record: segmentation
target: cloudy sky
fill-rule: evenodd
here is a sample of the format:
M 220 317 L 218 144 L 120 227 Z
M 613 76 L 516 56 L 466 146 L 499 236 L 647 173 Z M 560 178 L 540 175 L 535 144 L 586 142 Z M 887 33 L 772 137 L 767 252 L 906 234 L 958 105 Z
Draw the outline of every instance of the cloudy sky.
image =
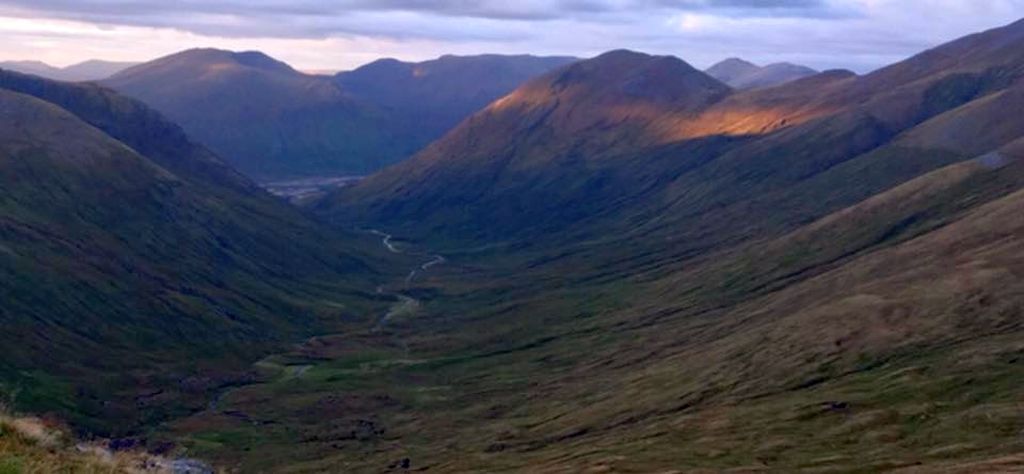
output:
M 345 70 L 384 56 L 416 61 L 444 54 L 521 53 L 591 56 L 610 49 L 624 48 L 678 56 L 702 68 L 731 55 L 759 62 L 792 61 L 823 69 L 842 67 L 864 72 L 957 37 L 1024 18 L 1024 0 L 0 0 L 0 59 L 36 59 L 62 66 L 88 58 L 142 61 L 190 47 L 217 47 L 236 50 L 259 49 L 304 70 Z

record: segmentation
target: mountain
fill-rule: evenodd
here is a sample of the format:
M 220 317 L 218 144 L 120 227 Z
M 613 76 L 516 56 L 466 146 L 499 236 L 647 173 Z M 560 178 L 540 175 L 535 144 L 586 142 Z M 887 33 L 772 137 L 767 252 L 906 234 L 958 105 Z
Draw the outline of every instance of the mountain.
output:
M 116 73 L 135 65 L 137 63 L 125 62 L 117 62 L 97 60 L 89 60 L 62 68 L 51 66 L 40 61 L 12 61 L 0 62 L 0 68 L 23 73 L 36 75 L 51 79 L 65 81 L 92 81 L 104 79 Z
M 603 218 L 620 233 L 647 223 L 668 234 L 677 226 L 697 232 L 696 221 L 709 226 L 687 244 L 697 246 L 743 229 L 753 211 L 769 217 L 772 225 L 789 226 L 864 198 L 923 172 L 969 156 L 943 149 L 938 153 L 906 153 L 906 144 L 893 139 L 932 118 L 1009 87 L 1020 73 L 1022 58 L 1016 46 L 1020 27 L 1016 24 L 946 45 L 863 77 L 834 70 L 771 88 L 731 92 L 724 85 L 691 67 L 655 67 L 685 62 L 615 52 L 556 71 L 524 86 L 480 112 L 415 157 L 327 198 L 318 207 L 325 214 L 383 225 L 421 235 L 440 233 L 486 240 L 573 229 L 592 233 L 577 223 Z M 860 187 L 838 186 L 857 169 L 871 163 L 885 172 L 857 177 Z M 635 58 L 622 76 L 621 57 Z M 806 199 L 810 193 L 825 193 L 820 200 Z M 772 209 L 785 204 L 786 213 Z
M 730 58 L 714 65 L 704 72 L 736 89 L 749 89 L 775 86 L 798 79 L 814 75 L 818 72 L 808 67 L 787 63 L 774 63 L 762 67 L 738 58 Z
M 705 73 L 727 84 L 731 84 L 735 81 L 743 79 L 745 77 L 757 74 L 762 68 L 752 63 L 739 58 L 729 58 L 716 64 L 705 70 Z
M 241 411 L 253 419 L 298 423 L 306 440 L 288 468 L 311 471 L 339 466 L 366 471 L 404 465 L 441 472 L 517 472 L 800 471 L 1013 472 L 1024 466 L 1016 437 L 1020 416 L 1022 286 L 1014 276 L 1023 273 L 1024 117 L 1018 111 L 1024 86 L 1024 21 L 951 42 L 865 76 L 833 70 L 770 88 L 735 91 L 677 59 L 617 51 L 562 68 L 528 83 L 493 103 L 414 157 L 321 200 L 312 210 L 337 222 L 386 230 L 403 246 L 444 255 L 445 263 L 418 280 L 404 280 L 408 294 L 421 300 L 418 314 L 392 322 L 388 344 L 341 338 L 299 348 L 288 355 L 313 366 L 307 386 L 249 387 L 236 392 L 224 410 Z M 232 466 L 282 465 L 287 449 L 252 438 L 210 455 Z M 179 435 L 213 432 L 255 433 L 241 422 L 206 412 L 173 427 Z M 378 349 L 368 364 L 364 352 L 344 351 L 358 343 Z
M 393 59 L 381 59 L 354 70 L 337 74 L 336 79 L 344 90 L 366 102 L 374 104 L 390 112 L 401 135 L 414 138 L 417 150 L 445 133 L 464 119 L 513 90 L 527 80 L 578 59 L 569 57 L 506 56 L 497 55 L 462 56 L 445 55 L 437 59 L 416 63 L 404 62 Z
M 334 77 L 307 75 L 259 52 L 238 53 L 208 49 L 186 51 L 128 69 L 106 80 L 104 84 L 149 104 L 183 126 L 189 134 L 212 149 L 245 174 L 265 181 L 309 176 L 366 174 L 409 156 L 480 106 L 508 92 L 529 74 L 558 63 L 558 59 L 485 57 L 469 58 L 443 58 L 429 63 L 409 64 L 385 61 Z
M 381 125 L 385 117 L 379 111 L 360 103 L 343 91 L 330 78 L 302 74 L 283 63 L 257 52 L 236 53 L 210 49 L 198 49 L 185 51 L 128 69 L 106 80 L 104 84 L 127 95 L 140 99 L 183 126 L 187 133 L 219 154 L 240 171 L 255 178 L 288 177 L 301 174 L 362 173 L 380 166 L 380 158 L 410 151 L 393 139 Z
M 50 65 L 40 61 L 28 60 L 22 61 L 8 61 L 0 62 L 0 68 L 19 72 L 57 79 L 61 73 L 61 69 Z
M 693 138 L 684 147 L 716 149 L 735 145 L 749 130 L 769 127 L 747 102 L 742 104 L 743 112 L 753 123 L 744 125 L 717 112 L 716 105 L 734 97 L 729 87 L 676 58 L 615 50 L 590 60 L 569 65 L 532 81 L 478 113 L 412 159 L 388 169 L 335 196 L 343 208 L 357 210 L 346 218 L 360 219 L 369 214 L 377 222 L 394 226 L 416 214 L 418 225 L 428 224 L 441 228 L 483 231 L 506 235 L 525 230 L 523 218 L 532 226 L 565 226 L 587 217 L 599 206 L 648 185 L 631 181 L 646 173 L 640 168 L 654 165 L 688 166 L 681 160 L 656 160 L 634 163 L 638 150 L 668 146 L 686 137 Z M 331 197 L 318 207 L 331 214 Z M 801 86 L 801 94 L 810 90 Z
M 4 355 L 0 363 L 0 383 L 7 402 L 19 409 L 58 414 L 95 434 L 129 433 L 142 424 L 204 407 L 211 391 L 240 379 L 253 359 L 309 335 L 339 329 L 342 319 L 371 304 L 374 271 L 361 253 L 359 239 L 327 230 L 257 187 L 152 109 L 97 85 L 64 83 L 3 71 L 0 78 L 0 261 L 0 317 Z
M 83 62 L 77 63 L 61 69 L 68 79 L 64 80 L 92 81 L 105 79 L 128 68 L 133 67 L 139 63 L 133 62 L 119 62 L 96 60 L 88 60 Z

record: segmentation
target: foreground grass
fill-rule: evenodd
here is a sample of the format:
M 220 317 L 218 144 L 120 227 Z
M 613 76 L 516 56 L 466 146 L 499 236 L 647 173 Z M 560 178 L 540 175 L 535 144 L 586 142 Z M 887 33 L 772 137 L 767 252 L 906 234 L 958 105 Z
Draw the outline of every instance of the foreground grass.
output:
M 83 474 L 109 474 L 151 472 L 155 473 L 164 472 L 154 465 L 147 466 L 147 456 L 131 453 L 108 454 L 97 448 L 76 447 L 65 433 L 36 418 L 20 418 L 0 414 L 0 474 L 68 473 Z

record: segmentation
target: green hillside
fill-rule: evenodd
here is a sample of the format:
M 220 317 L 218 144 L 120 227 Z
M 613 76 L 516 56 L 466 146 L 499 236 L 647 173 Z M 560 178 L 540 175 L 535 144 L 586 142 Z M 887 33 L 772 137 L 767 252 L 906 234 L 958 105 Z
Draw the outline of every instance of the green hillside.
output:
M 248 363 L 268 351 L 311 334 L 337 329 L 376 305 L 372 291 L 376 272 L 360 249 L 371 242 L 324 229 L 281 202 L 264 193 L 145 106 L 96 86 L 62 84 L 13 73 L 0 74 L 2 138 L 0 145 L 0 291 L 3 295 L 0 376 L 4 395 L 20 409 L 69 417 L 78 427 L 100 433 L 131 431 L 141 424 L 202 407 L 215 389 L 244 379 Z
M 714 81 L 677 60 L 618 51 L 551 73 L 499 100 L 417 156 L 317 203 L 316 213 L 344 222 L 355 221 L 406 237 L 399 245 L 447 257 L 403 292 L 419 301 L 418 311 L 392 320 L 385 331 L 323 339 L 279 357 L 306 370 L 231 392 L 222 407 L 176 422 L 167 433 L 228 466 L 287 465 L 291 472 L 387 470 L 390 465 L 444 472 L 880 472 L 1014 472 L 1021 469 L 1021 329 L 1021 218 L 1024 123 L 1015 111 L 1024 69 L 1024 22 L 950 43 L 864 77 L 832 71 L 773 88 L 721 93 Z M 259 423 L 257 432 L 233 412 Z

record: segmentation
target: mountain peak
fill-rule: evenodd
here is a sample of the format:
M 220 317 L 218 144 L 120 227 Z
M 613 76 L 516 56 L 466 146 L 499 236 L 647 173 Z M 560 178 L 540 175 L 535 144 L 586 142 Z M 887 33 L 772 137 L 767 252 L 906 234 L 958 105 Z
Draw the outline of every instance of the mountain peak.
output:
M 295 70 L 283 62 L 274 59 L 264 53 L 257 51 L 246 51 L 238 52 L 213 48 L 193 48 L 161 58 L 178 62 L 192 62 L 198 64 L 233 63 L 250 68 L 281 72 L 295 72 Z M 162 61 L 159 59 L 154 62 Z
M 41 61 L 37 60 L 18 60 L 14 61 L 7 61 L 2 64 L 16 65 L 36 67 L 47 68 L 52 68 L 56 69 L 56 67 Z
M 719 69 L 726 70 L 751 70 L 760 69 L 760 66 L 752 62 L 736 57 L 730 57 L 719 62 L 709 68 L 708 71 Z
M 44 77 L 54 77 L 60 73 L 61 69 L 50 65 L 41 61 L 35 60 L 19 60 L 15 61 L 8 61 L 0 62 L 0 69 L 4 69 Z
M 817 74 L 815 70 L 807 67 L 787 62 L 781 62 L 773 63 L 763 67 L 742 59 L 733 57 L 722 61 L 707 69 L 706 73 L 736 89 L 749 89 L 774 86 L 812 75 Z
M 822 71 L 819 75 L 834 78 L 842 78 L 855 77 L 858 75 L 856 73 L 850 70 L 846 69 L 827 69 L 829 70 Z
M 409 63 L 393 58 L 381 58 L 361 66 L 353 70 L 339 72 L 335 76 L 344 82 L 346 78 L 355 75 L 365 76 L 370 80 L 375 82 L 381 79 L 381 76 L 399 75 L 403 76 L 409 74 L 413 66 Z
M 613 50 L 589 60 L 581 61 L 555 71 L 532 84 L 532 88 L 542 87 L 550 89 L 552 94 L 567 99 L 570 95 L 575 101 L 596 104 L 640 99 L 662 108 L 690 108 L 704 105 L 728 93 L 728 87 L 694 68 L 681 59 L 671 56 L 654 56 L 627 50 Z
M 96 59 L 92 59 L 64 67 L 56 67 L 37 60 L 12 61 L 0 62 L 0 68 L 61 81 L 90 81 L 104 79 L 116 73 L 135 65 L 135 63 L 106 61 Z
M 626 49 L 616 49 L 608 51 L 597 56 L 592 59 L 599 60 L 641 60 L 650 58 L 654 56 L 645 53 Z
M 125 70 L 111 77 L 116 80 L 135 75 L 152 73 L 156 71 L 191 71 L 187 74 L 195 74 L 199 71 L 220 70 L 227 69 L 231 70 L 246 69 L 285 74 L 300 74 L 290 66 L 261 52 L 255 51 L 249 51 L 237 52 L 212 48 L 194 48 L 175 53 Z
M 240 64 L 254 68 L 281 72 L 292 73 L 296 72 L 292 67 L 285 63 L 275 59 L 259 51 L 245 51 L 241 52 L 232 53 L 231 57 Z
M 756 73 L 762 69 L 760 67 L 748 61 L 736 57 L 732 57 L 717 63 L 704 72 L 719 80 L 728 84 L 738 78 Z
M 789 62 L 777 62 L 766 65 L 763 69 L 796 69 L 813 70 L 813 69 L 800 65 Z
M 736 65 L 749 66 L 760 67 L 755 64 L 751 62 L 741 58 L 737 57 L 731 57 L 721 61 L 716 65 L 725 65 L 729 66 Z
M 631 67 L 642 68 L 661 68 L 675 72 L 688 74 L 699 71 L 678 57 L 665 55 L 655 55 L 623 49 L 607 51 L 589 61 L 584 61 L 603 68 L 627 68 Z

